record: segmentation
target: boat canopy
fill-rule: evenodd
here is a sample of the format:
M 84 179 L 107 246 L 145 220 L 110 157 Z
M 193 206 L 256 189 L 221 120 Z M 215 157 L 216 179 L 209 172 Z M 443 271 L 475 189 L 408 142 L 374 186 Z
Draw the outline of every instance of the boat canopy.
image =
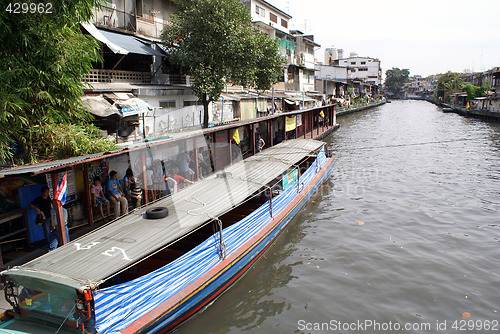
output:
M 102 283 L 153 254 L 162 250 L 181 238 L 239 205 L 256 192 L 279 176 L 298 164 L 309 155 L 319 150 L 326 143 L 314 140 L 297 139 L 287 141 L 267 149 L 253 156 L 238 162 L 183 190 L 155 203 L 153 207 L 167 207 L 170 213 L 167 217 L 159 219 L 146 219 L 145 211 L 153 206 L 147 206 L 102 227 L 30 262 L 3 272 L 17 284 L 31 288 L 42 287 L 52 290 L 61 285 L 81 291 L 88 289 L 97 289 Z

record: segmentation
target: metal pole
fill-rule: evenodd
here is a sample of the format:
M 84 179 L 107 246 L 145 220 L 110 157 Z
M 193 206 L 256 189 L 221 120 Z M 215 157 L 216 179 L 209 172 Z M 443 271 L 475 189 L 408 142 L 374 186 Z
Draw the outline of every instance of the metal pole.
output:
M 142 120 L 143 124 L 142 123 L 143 131 L 143 139 L 147 138 L 146 137 L 145 130 L 145 117 L 143 112 L 142 116 Z
M 223 120 L 224 104 L 224 99 L 222 96 L 222 101 L 221 116 L 221 124 L 223 124 Z
M 228 136 L 227 134 L 229 149 L 229 157 L 230 163 L 228 164 L 232 165 L 232 159 L 233 161 L 232 154 L 232 146 L 231 133 L 230 129 L 227 130 Z M 237 131 L 237 127 L 236 130 L 234 131 Z
M 275 97 L 274 92 L 274 85 L 273 83 L 272 90 L 272 114 L 275 114 L 275 110 L 274 101 Z
M 272 219 L 273 217 L 273 212 L 272 197 L 272 187 L 270 188 L 268 188 L 270 192 L 270 215 Z
M 195 160 L 196 176 L 196 177 L 199 182 L 199 167 L 198 150 L 196 141 L 196 137 L 194 137 L 193 140 L 194 156 Z
M 144 188 L 144 204 L 148 204 L 148 192 L 146 178 L 146 158 L 145 149 L 143 149 L 142 153 L 141 151 L 142 165 L 142 180 Z
M 256 146 L 255 139 L 256 141 L 255 130 L 255 125 L 253 122 L 251 125 L 252 136 L 251 134 L 252 141 L 253 145 L 252 143 L 253 149 L 253 155 L 257 154 L 256 153 Z
M 86 209 L 89 221 L 90 226 L 93 226 L 93 215 L 91 202 L 90 187 L 89 176 L 88 167 L 88 163 L 83 164 L 84 168 L 84 172 L 83 170 L 84 175 L 84 179 L 85 197 L 87 207 Z

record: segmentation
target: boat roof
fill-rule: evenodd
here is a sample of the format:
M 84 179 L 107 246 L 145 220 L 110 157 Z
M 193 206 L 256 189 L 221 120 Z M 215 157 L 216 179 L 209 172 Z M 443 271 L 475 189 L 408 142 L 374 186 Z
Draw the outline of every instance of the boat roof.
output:
M 3 272 L 18 284 L 32 288 L 55 284 L 77 289 L 81 291 L 85 289 L 97 289 L 102 283 L 151 255 L 167 247 L 174 242 L 242 203 L 250 196 L 311 154 L 320 149 L 325 142 L 303 139 L 295 139 L 278 144 L 224 169 L 225 178 L 218 172 L 207 178 L 151 205 L 133 212 L 121 218 L 19 267 L 15 267 Z M 151 207 L 167 207 L 170 213 L 167 217 L 159 219 L 147 219 L 144 212 Z

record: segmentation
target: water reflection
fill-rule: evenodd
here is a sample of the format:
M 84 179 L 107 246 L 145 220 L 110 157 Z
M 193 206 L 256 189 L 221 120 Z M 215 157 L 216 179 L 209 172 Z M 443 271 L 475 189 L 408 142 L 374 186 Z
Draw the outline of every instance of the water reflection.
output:
M 382 322 L 429 324 L 434 325 L 427 333 L 454 333 L 450 326 L 467 312 L 472 320 L 500 320 L 500 247 L 499 213 L 500 209 L 500 125 L 443 113 L 430 103 L 413 101 L 393 103 L 361 113 L 347 115 L 338 119 L 342 127 L 326 140 L 333 149 L 337 159 L 332 178 L 321 194 L 304 208 L 265 256 L 247 275 L 200 316 L 181 327 L 179 333 L 205 332 L 209 333 L 311 332 L 298 329 L 298 320 L 321 323 L 336 320 L 347 322 L 370 319 Z M 438 331 L 435 324 L 447 321 L 448 331 Z M 376 331 L 360 331 L 348 333 L 371 333 Z M 416 329 L 405 333 L 424 333 Z
M 291 307 L 290 301 L 285 298 L 274 298 L 274 289 L 285 289 L 293 280 L 299 278 L 293 274 L 294 268 L 312 260 L 309 254 L 309 250 L 298 249 L 297 245 L 306 234 L 308 226 L 302 222 L 311 214 L 305 213 L 295 217 L 275 243 L 271 246 L 257 263 L 249 269 L 245 276 L 200 315 L 180 327 L 176 333 L 195 333 L 199 332 L 210 333 L 227 333 L 236 331 L 247 331 L 260 328 L 267 318 L 278 317 Z M 305 251 L 304 255 L 290 263 L 291 255 L 298 251 Z

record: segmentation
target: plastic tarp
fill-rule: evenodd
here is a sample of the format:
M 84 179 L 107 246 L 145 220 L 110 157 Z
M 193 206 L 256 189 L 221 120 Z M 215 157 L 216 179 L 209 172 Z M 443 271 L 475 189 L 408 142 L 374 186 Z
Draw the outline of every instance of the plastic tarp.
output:
M 236 162 L 224 169 L 225 176 L 219 177 L 220 172 L 207 177 L 201 181 L 186 188 L 177 193 L 155 202 L 154 206 L 168 207 L 169 215 L 160 219 L 147 219 L 145 213 L 151 206 L 141 208 L 119 219 L 21 266 L 12 268 L 1 274 L 20 281 L 23 277 L 51 281 L 57 280 L 61 284 L 81 290 L 86 289 L 94 289 L 120 272 L 145 259 L 150 255 L 167 247 L 172 243 L 242 203 L 250 196 L 275 178 L 297 164 L 310 154 L 320 149 L 325 143 L 307 139 L 295 139 L 278 144 L 242 161 Z
M 219 254 L 219 234 L 217 233 L 198 246 L 174 261 L 159 269 L 137 279 L 94 292 L 96 323 L 96 328 L 100 334 L 123 330 L 142 317 L 181 291 L 221 261 Z M 269 201 L 242 220 L 223 230 L 223 238 L 226 250 L 226 256 L 229 256 L 240 248 L 263 229 L 271 222 Z M 272 198 L 273 214 L 276 218 L 295 198 L 299 189 L 296 181 L 278 196 Z M 300 192 L 310 183 L 327 161 L 323 147 L 316 159 L 300 178 Z

